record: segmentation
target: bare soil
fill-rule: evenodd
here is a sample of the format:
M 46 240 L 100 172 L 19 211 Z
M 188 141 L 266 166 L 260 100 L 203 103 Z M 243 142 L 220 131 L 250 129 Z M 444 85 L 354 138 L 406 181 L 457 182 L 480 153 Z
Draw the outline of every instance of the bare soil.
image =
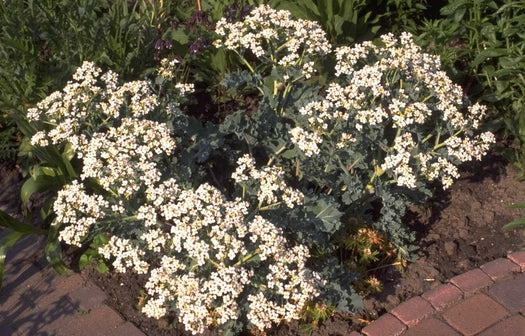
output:
M 517 230 L 505 232 L 500 229 L 503 225 L 522 216 L 523 210 L 509 208 L 508 204 L 525 202 L 525 183 L 520 183 L 514 168 L 498 154 L 492 154 L 482 161 L 463 167 L 461 177 L 448 191 L 439 193 L 428 205 L 413 207 L 407 217 L 407 222 L 417 233 L 420 248 L 417 261 L 407 265 L 402 273 L 392 267 L 383 269 L 378 275 L 384 284 L 384 289 L 381 293 L 364 298 L 364 310 L 353 316 L 346 314 L 342 315 L 338 314 L 312 331 L 311 335 L 347 335 L 350 330 L 360 330 L 367 323 L 406 300 L 443 283 L 454 276 L 506 255 L 509 251 L 516 251 L 525 246 L 525 237 L 521 230 Z M 82 275 L 90 279 L 106 292 L 110 299 L 108 303 L 121 313 L 123 317 L 136 325 L 147 335 L 163 336 L 168 335 L 186 335 L 181 328 L 173 323 L 173 317 L 160 320 L 149 319 L 140 313 L 138 307 L 141 299 L 141 289 L 147 278 L 131 274 L 101 274 L 92 268 L 82 270 Z M 21 185 L 21 178 L 13 164 L 0 164 L 0 210 L 11 209 L 11 213 L 19 211 L 18 192 Z M 305 335 L 298 322 L 282 325 L 268 332 L 269 335 L 281 336 L 294 335 Z

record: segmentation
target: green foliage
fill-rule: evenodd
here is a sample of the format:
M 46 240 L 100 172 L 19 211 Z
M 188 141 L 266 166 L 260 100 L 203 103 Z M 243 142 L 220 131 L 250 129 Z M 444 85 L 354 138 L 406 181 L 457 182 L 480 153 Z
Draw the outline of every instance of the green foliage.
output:
M 15 160 L 18 150 L 19 142 L 18 144 L 19 133 L 16 126 L 13 122 L 6 119 L 0 119 L 0 160 Z
M 523 218 L 508 223 L 501 228 L 504 230 L 512 230 L 520 228 L 525 228 L 525 218 Z M 525 209 L 525 203 L 514 203 L 516 204 L 512 204 L 508 207 L 512 208 L 521 209 Z M 521 249 L 525 251 L 525 246 Z
M 321 25 L 331 43 L 338 45 L 372 39 L 380 27 L 378 24 L 379 18 L 378 13 L 368 8 L 366 0 L 313 0 L 285 1 L 275 0 L 269 2 L 272 7 L 276 9 L 282 9 L 290 11 L 294 17 L 316 21 Z
M 428 21 L 422 29 L 421 42 L 430 41 L 429 48 L 435 48 L 454 77 L 462 83 L 469 97 L 474 100 L 482 100 L 488 104 L 493 125 L 508 139 L 512 140 L 516 145 L 504 150 L 524 175 L 525 127 L 525 55 L 525 41 L 523 33 L 525 25 L 525 5 L 522 1 L 506 0 L 451 0 L 440 10 L 443 18 Z
M 93 263 L 95 263 L 97 270 L 101 273 L 106 273 L 109 269 L 104 258 L 99 254 L 98 249 L 110 241 L 104 233 L 100 233 L 95 236 L 92 241 L 88 249 L 80 256 L 79 263 L 79 269 L 82 270 Z
M 28 1 L 3 1 L 0 5 L 0 79 L 0 110 L 21 113 L 27 105 L 35 102 L 65 83 L 75 67 L 85 60 L 91 60 L 110 67 L 123 76 L 138 76 L 143 71 L 154 64 L 152 57 L 154 43 L 151 26 L 156 19 L 148 6 L 140 1 L 125 1 L 84 0 L 79 2 L 63 1 Z
M 404 31 L 413 33 L 417 33 L 424 20 L 428 20 L 434 18 L 439 14 L 439 10 L 444 4 L 444 0 L 380 0 L 381 1 L 369 2 L 368 9 L 372 11 L 378 15 L 381 28 L 381 33 L 386 33 L 391 32 L 395 34 L 399 34 Z

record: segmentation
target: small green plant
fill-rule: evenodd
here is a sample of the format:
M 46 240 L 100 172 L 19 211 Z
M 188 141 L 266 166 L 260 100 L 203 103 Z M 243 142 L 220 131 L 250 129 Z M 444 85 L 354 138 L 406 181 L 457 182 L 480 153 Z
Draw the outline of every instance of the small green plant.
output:
M 523 218 L 508 223 L 501 228 L 504 230 L 512 230 L 520 228 L 525 228 L 525 218 Z M 508 207 L 512 208 L 521 209 L 525 209 L 525 203 L 514 203 L 516 204 L 512 204 Z M 525 246 L 521 249 L 525 251 Z

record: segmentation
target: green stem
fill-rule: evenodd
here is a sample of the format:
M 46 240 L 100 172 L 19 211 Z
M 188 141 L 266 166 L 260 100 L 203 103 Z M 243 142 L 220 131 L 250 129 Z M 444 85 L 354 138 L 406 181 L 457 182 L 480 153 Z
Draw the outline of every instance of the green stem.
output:
M 276 157 L 283 152 L 286 148 L 285 144 L 284 146 L 283 146 L 277 150 L 274 154 L 269 160 L 267 163 L 267 166 L 271 165 Z
M 280 202 L 275 202 L 277 203 L 273 203 L 263 207 L 258 206 L 259 210 L 260 211 L 264 211 L 269 210 L 278 206 L 282 203 Z
M 244 263 L 249 261 L 249 260 L 254 258 L 261 252 L 260 249 L 256 249 L 253 253 L 250 253 L 245 256 L 235 264 L 233 265 L 234 267 L 242 265 Z
M 400 262 L 396 262 L 389 264 L 380 266 L 373 268 L 367 270 L 367 272 L 371 272 L 382 269 L 387 268 L 393 266 L 398 266 L 403 264 Z

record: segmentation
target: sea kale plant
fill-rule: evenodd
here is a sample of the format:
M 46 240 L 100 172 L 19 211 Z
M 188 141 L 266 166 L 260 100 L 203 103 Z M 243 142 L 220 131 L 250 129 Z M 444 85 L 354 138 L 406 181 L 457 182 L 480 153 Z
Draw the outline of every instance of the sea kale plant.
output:
M 30 141 L 35 150 L 49 147 L 70 148 L 80 169 L 60 190 L 53 205 L 54 219 L 52 226 L 63 243 L 80 247 L 91 246 L 88 257 L 105 260 L 115 271 L 146 274 L 144 314 L 156 318 L 171 314 L 194 335 L 212 327 L 229 334 L 252 328 L 262 330 L 312 313 L 310 307 L 326 307 L 326 311 L 355 309 L 360 302 L 351 284 L 357 277 L 337 259 L 338 235 L 352 224 L 366 232 L 370 226 L 396 246 L 398 256 L 408 258 L 412 237 L 402 220 L 407 206 L 432 194 L 432 183 L 448 188 L 459 175 L 457 165 L 483 156 L 494 141 L 492 133 L 479 131 L 485 108 L 479 104 L 467 105 L 461 90 L 440 70 L 439 58 L 423 53 L 408 34 L 382 36 L 377 44 L 369 42 L 334 48 L 317 22 L 293 19 L 289 13 L 261 5 L 240 21 L 221 19 L 216 26 L 215 46 L 235 55 L 247 70 L 233 72 L 221 83 L 229 90 L 249 94 L 258 101 L 257 111 L 234 111 L 219 125 L 204 122 L 184 113 L 184 98 L 192 92 L 192 84 L 180 82 L 179 62 L 162 59 L 155 81 L 120 82 L 114 71 L 103 72 L 92 63 L 84 62 L 64 89 L 53 93 L 28 111 L 28 118 L 37 130 Z M 347 250 L 355 247 L 346 238 Z
M 183 119 L 177 105 L 180 95 L 192 90 L 190 84 L 174 83 L 169 105 L 160 107 L 164 101 L 154 93 L 148 82 L 138 81 L 119 84 L 116 74 L 110 71 L 104 74 L 91 63 L 85 62 L 76 72 L 65 88 L 52 94 L 28 112 L 28 118 L 43 129 L 32 136 L 31 143 L 37 147 L 71 145 L 82 163 L 80 176 L 59 191 L 53 206 L 55 217 L 52 225 L 60 228 L 59 239 L 64 243 L 80 247 L 96 240 L 105 242 L 97 252 L 109 261 L 116 272 L 133 272 L 150 275 L 145 287 L 148 299 L 142 310 L 149 317 L 160 318 L 172 311 L 189 332 L 201 333 L 209 326 L 219 327 L 224 331 L 238 331 L 243 327 L 254 327 L 262 330 L 284 320 L 298 319 L 305 304 L 315 298 L 324 284 L 321 275 L 306 266 L 310 253 L 306 246 L 287 238 L 283 230 L 264 216 L 265 209 L 278 207 L 290 209 L 301 205 L 304 195 L 286 183 L 283 169 L 275 165 L 257 168 L 251 155 L 240 156 L 231 177 L 239 192 L 237 197 L 229 197 L 206 181 L 192 188 L 193 182 L 177 180 L 177 170 L 184 140 L 178 139 L 177 114 Z M 174 74 L 168 68 L 170 62 L 164 61 L 158 76 L 173 80 Z M 168 122 L 153 121 L 149 118 L 163 119 Z
M 305 194 L 315 193 L 329 196 L 334 207 L 345 214 L 342 219 L 358 218 L 385 232 L 406 258 L 413 238 L 402 222 L 407 206 L 432 194 L 432 182 L 436 181 L 446 189 L 459 177 L 458 164 L 475 159 L 480 160 L 495 140 L 492 133 L 479 131 L 486 107 L 478 104 L 468 105 L 460 87 L 454 84 L 440 68 L 440 58 L 425 53 L 414 43 L 410 34 L 404 32 L 398 39 L 391 34 L 382 35 L 378 43 L 367 42 L 336 48 L 333 53 L 321 29 L 315 23 L 302 20 L 293 20 L 288 12 L 275 10 L 262 5 L 242 21 L 229 23 L 224 20 L 218 22 L 216 46 L 231 50 L 241 58 L 248 70 L 234 75 L 224 84 L 236 89 L 242 84 L 254 87 L 261 93 L 258 113 L 247 117 L 242 110 L 228 118 L 222 130 L 232 133 L 271 162 L 277 162 L 294 173 L 290 176 Z M 315 72 L 322 58 L 334 57 L 331 81 L 322 86 L 316 84 Z

